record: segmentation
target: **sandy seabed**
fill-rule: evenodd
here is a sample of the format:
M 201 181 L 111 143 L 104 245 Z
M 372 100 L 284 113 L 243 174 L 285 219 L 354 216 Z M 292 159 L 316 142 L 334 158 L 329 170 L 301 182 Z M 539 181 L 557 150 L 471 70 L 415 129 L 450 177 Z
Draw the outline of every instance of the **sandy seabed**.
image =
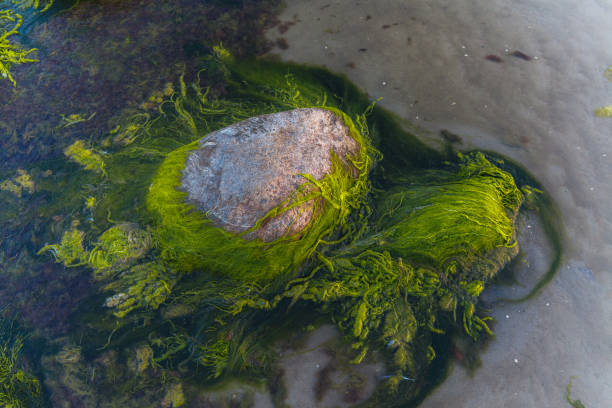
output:
M 612 103 L 612 85 L 602 74 L 612 62 L 612 3 L 602 0 L 525 0 L 509 2 L 500 0 L 380 0 L 374 1 L 324 0 L 288 0 L 280 20 L 295 23 L 285 32 L 274 27 L 267 35 L 282 46 L 274 50 L 283 60 L 319 65 L 344 74 L 373 98 L 384 97 L 380 103 L 421 129 L 422 136 L 435 142 L 439 129 L 447 129 L 463 137 L 463 147 L 497 151 L 521 163 L 541 181 L 559 205 L 566 235 L 564 260 L 557 275 L 536 298 L 517 304 L 495 302 L 495 298 L 521 294 L 525 287 L 491 288 L 484 297 L 493 304 L 492 315 L 497 319 L 496 337 L 482 355 L 482 367 L 472 376 L 457 366 L 449 378 L 423 402 L 422 407 L 566 407 L 565 388 L 571 376 L 576 376 L 571 394 L 590 408 L 612 406 L 612 285 L 612 119 L 594 117 L 594 108 Z M 519 273 L 519 281 L 527 288 L 545 268 L 548 245 L 535 220 L 521 219 L 522 248 L 528 255 L 528 261 Z M 501 63 L 485 59 L 489 55 L 498 56 Z M 518 50 L 531 60 L 511 55 Z

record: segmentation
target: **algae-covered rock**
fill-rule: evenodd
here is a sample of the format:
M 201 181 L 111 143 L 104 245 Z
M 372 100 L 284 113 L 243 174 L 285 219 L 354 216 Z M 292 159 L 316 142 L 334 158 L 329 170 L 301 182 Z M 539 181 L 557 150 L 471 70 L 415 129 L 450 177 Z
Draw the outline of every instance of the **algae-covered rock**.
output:
M 219 226 L 235 233 L 241 233 L 251 228 L 272 209 L 282 204 L 298 187 L 306 182 L 305 173 L 319 180 L 332 171 L 331 151 L 346 161 L 351 157 L 357 157 L 361 146 L 349 136 L 349 129 L 338 115 L 326 109 L 306 108 L 254 117 L 214 132 L 200 140 L 198 149 L 191 152 L 187 159 L 182 179 L 182 187 L 188 194 L 188 200 L 193 203 Z M 313 217 L 313 203 L 305 202 L 286 211 L 271 219 L 253 234 L 265 241 L 271 241 L 286 235 L 292 235 L 304 229 Z
M 368 174 L 374 160 L 364 124 L 356 125 L 348 115 L 336 108 L 302 108 L 278 113 L 256 116 L 212 133 L 202 139 L 170 152 L 158 170 L 147 195 L 147 208 L 158 220 L 157 234 L 164 259 L 172 261 L 174 267 L 183 271 L 205 268 L 214 272 L 241 278 L 269 279 L 284 272 L 294 273 L 322 242 L 344 225 L 351 211 L 359 209 L 369 190 Z

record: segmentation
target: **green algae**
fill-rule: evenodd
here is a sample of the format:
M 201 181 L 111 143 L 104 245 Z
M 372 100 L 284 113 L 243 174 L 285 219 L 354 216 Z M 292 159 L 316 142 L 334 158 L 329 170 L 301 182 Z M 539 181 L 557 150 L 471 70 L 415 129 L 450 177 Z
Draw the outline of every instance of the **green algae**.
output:
M 57 261 L 62 263 L 67 267 L 79 266 L 87 264 L 87 257 L 88 253 L 84 250 L 83 241 L 84 237 L 84 233 L 77 229 L 75 225 L 72 229 L 65 231 L 59 244 L 55 244 L 47 245 L 40 249 L 39 254 L 49 251 Z
M 185 403 L 185 399 L 182 386 L 180 383 L 170 385 L 161 403 L 162 408 L 177 408 L 183 406 Z
M 149 233 L 140 229 L 134 224 L 123 223 L 110 228 L 100 235 L 96 242 L 95 246 L 90 252 L 88 256 L 87 263 L 94 271 L 94 277 L 97 279 L 104 279 L 112 272 L 122 269 L 133 261 L 143 256 L 149 249 L 151 239 Z
M 573 384 L 573 380 L 577 378 L 578 377 L 572 376 L 569 381 L 568 385 L 566 387 L 566 393 L 565 397 L 567 402 L 574 408 L 585 408 L 585 405 L 579 400 L 578 399 L 574 400 L 571 398 L 571 389 Z
M 100 295 L 87 304 L 91 311 L 77 316 L 83 321 L 90 355 L 147 342 L 153 351 L 150 364 L 156 370 L 199 370 L 200 382 L 219 380 L 229 376 L 266 377 L 273 371 L 275 330 L 289 319 L 298 327 L 300 309 L 336 322 L 343 334 L 353 363 L 367 361 L 375 350 L 383 355 L 389 369 L 388 389 L 396 389 L 392 395 L 382 391 L 373 400 L 411 401 L 419 398 L 439 373 L 446 355 L 444 339 L 457 329 L 474 338 L 491 334 L 486 314 L 478 307 L 478 295 L 499 269 L 516 253 L 513 221 L 519 207 L 531 194 L 494 156 L 475 153 L 451 157 L 428 148 L 404 131 L 393 115 L 375 106 L 345 79 L 322 70 L 261 61 L 235 62 L 225 58 L 204 60 L 205 67 L 191 83 L 180 76 L 176 92 L 159 103 L 159 113 L 127 116 L 107 135 L 104 161 L 105 179 L 84 167 L 78 183 L 69 184 L 62 196 L 72 204 L 81 223 L 66 230 L 60 244 L 47 247 L 64 265 L 85 267 L 93 272 Z M 351 160 L 360 173 L 358 179 L 337 159 L 332 177 L 324 181 L 310 180 L 285 206 L 315 199 L 325 211 L 304 237 L 285 237 L 267 246 L 221 230 L 184 202 L 185 194 L 176 190 L 186 155 L 205 134 L 249 117 L 307 106 L 325 107 L 341 115 L 356 139 L 361 138 L 363 156 Z M 113 224 L 112 219 L 131 220 L 146 229 Z M 223 92 L 215 94 L 209 83 L 223 84 Z M 91 207 L 82 203 L 94 197 Z M 104 315 L 102 303 L 111 311 Z M 348 200 L 339 200 L 348 191 Z
M 0 190 L 7 191 L 12 193 L 20 199 L 24 193 L 33 194 L 35 190 L 35 184 L 30 174 L 26 170 L 22 169 L 17 169 L 17 175 L 10 179 L 3 180 L 0 184 Z
M 563 224 L 558 221 L 562 218 L 559 209 L 550 195 L 533 175 L 519 164 L 506 157 L 500 155 L 493 152 L 486 152 L 487 156 L 490 157 L 497 162 L 499 166 L 512 175 L 520 188 L 524 198 L 524 204 L 522 208 L 535 213 L 542 225 L 547 239 L 552 247 L 553 253 L 547 270 L 526 295 L 519 298 L 504 298 L 503 301 L 514 303 L 519 303 L 537 296 L 540 292 L 556 275 L 561 265 L 565 239 L 567 239 Z
M 598 107 L 600 108 L 595 109 L 594 113 L 596 117 L 612 117 L 612 105 L 607 105 L 609 106 Z M 612 81 L 612 66 L 609 66 L 604 73 L 604 77 L 610 81 Z
M 338 157 L 332 155 L 332 172 L 321 180 L 305 175 L 306 182 L 290 197 L 278 206 L 272 209 L 247 232 L 255 231 L 268 220 L 290 209 L 306 203 L 312 206 L 313 213 L 320 216 L 298 237 L 285 237 L 269 243 L 258 240 L 250 241 L 223 230 L 197 212 L 195 208 L 185 203 L 186 193 L 179 191 L 181 173 L 187 154 L 198 145 L 196 141 L 169 154 L 154 178 L 147 197 L 147 208 L 159 217 L 159 235 L 165 258 L 176 263 L 180 269 L 190 271 L 199 268 L 206 268 L 240 279 L 268 280 L 284 272 L 296 270 L 306 258 L 312 255 L 324 238 L 331 235 L 339 225 L 344 224 L 351 210 L 358 209 L 368 190 L 367 177 L 371 164 L 362 132 L 357 133 L 351 119 L 344 115 L 352 135 L 362 146 L 362 156 L 348 159 L 360 173 L 355 179 L 352 168 L 343 163 Z
M 606 106 L 595 109 L 595 113 L 594 111 L 596 117 L 612 117 L 612 105 L 608 105 L 610 106 Z
M 10 72 L 11 68 L 15 65 L 39 61 L 35 59 L 28 56 L 38 50 L 34 49 L 25 49 L 11 42 L 10 37 L 19 34 L 19 30 L 22 24 L 23 20 L 22 16 L 9 10 L 0 10 L 0 76 L 8 80 L 15 86 L 17 86 L 16 82 Z
M 105 164 L 100 154 L 96 153 L 91 149 L 85 147 L 85 143 L 81 140 L 77 140 L 64 150 L 64 154 L 71 160 L 81 165 L 84 169 L 92 171 L 106 176 Z
M 41 385 L 38 379 L 22 367 L 20 356 L 24 343 L 24 339 L 19 333 L 15 333 L 13 324 L 5 319 L 0 318 L 0 406 L 9 408 L 27 408 L 42 407 Z
M 95 111 L 94 113 L 90 115 L 87 118 L 85 115 L 79 114 L 61 115 L 62 121 L 59 127 L 64 128 L 76 125 L 77 124 L 91 120 L 95 115 Z
M 11 0 L 9 1 L 22 9 L 26 9 L 31 8 L 38 10 L 42 13 L 48 10 L 53 4 L 55 0 Z
M 60 243 L 45 246 L 40 250 L 39 254 L 49 251 L 53 254 L 57 261 L 71 267 L 87 265 L 94 270 L 94 279 L 105 279 L 108 275 L 124 268 L 133 261 L 141 257 L 148 251 L 150 244 L 150 237 L 148 233 L 139 229 L 135 224 L 121 224 L 110 228 L 98 237 L 94 247 L 90 250 L 84 249 L 84 232 L 78 229 L 79 224 L 75 223 L 72 228 L 64 233 Z
M 377 210 L 364 237 L 328 254 L 327 259 L 308 276 L 289 282 L 284 291 L 270 300 L 252 297 L 235 303 L 232 313 L 237 314 L 247 307 L 267 310 L 278 306 L 283 299 L 312 302 L 330 310 L 340 329 L 350 338 L 355 352 L 354 363 L 362 362 L 372 344 L 388 349 L 390 368 L 396 372 L 390 382 L 396 384 L 405 376 L 415 379 L 426 364 L 435 358 L 435 350 L 427 343 L 431 335 L 444 333 L 445 322 L 439 327 L 439 321 L 457 321 L 457 314 L 466 333 L 476 339 L 481 332 L 492 334 L 486 322 L 489 318 L 475 313 L 475 306 L 485 283 L 516 253 L 513 222 L 523 199 L 511 176 L 492 164 L 481 153 L 469 156 L 460 156 L 461 161 L 454 171 L 436 172 L 434 180 L 426 184 L 427 174 L 416 177 L 421 183 L 412 182 L 382 193 L 374 206 Z M 427 353 L 416 352 L 425 349 Z
M 151 262 L 137 265 L 122 273 L 102 289 L 116 292 L 115 297 L 118 297 L 116 304 L 110 304 L 107 300 L 107 307 L 112 307 L 114 311 L 114 315 L 120 318 L 126 316 L 128 313 L 137 308 L 150 310 L 156 310 L 169 296 L 178 279 L 178 276 L 158 262 Z

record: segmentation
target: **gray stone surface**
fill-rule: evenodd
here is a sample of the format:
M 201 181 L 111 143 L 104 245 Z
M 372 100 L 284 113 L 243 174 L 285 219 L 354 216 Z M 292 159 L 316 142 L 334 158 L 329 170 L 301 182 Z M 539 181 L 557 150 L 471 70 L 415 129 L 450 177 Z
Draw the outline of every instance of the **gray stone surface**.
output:
M 349 134 L 349 130 L 340 117 L 325 108 L 299 109 L 254 117 L 209 134 L 199 142 L 200 148 L 189 153 L 183 173 L 182 187 L 188 194 L 188 201 L 194 204 L 218 225 L 229 231 L 240 233 L 249 229 L 270 210 L 279 205 L 307 180 L 299 174 L 309 174 L 319 180 L 331 171 L 331 150 L 343 158 L 359 154 L 360 146 Z M 257 237 L 268 242 L 283 236 L 299 233 L 313 217 L 312 203 L 305 203 L 270 220 L 249 238 Z

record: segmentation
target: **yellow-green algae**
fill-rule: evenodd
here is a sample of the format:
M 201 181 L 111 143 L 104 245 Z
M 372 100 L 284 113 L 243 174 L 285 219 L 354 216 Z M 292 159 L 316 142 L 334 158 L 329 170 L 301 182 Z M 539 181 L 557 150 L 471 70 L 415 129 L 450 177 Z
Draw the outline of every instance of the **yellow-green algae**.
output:
M 14 325 L 10 322 L 0 317 L 0 407 L 13 408 L 27 408 L 42 407 L 41 386 L 39 380 L 23 368 L 20 357 L 24 343 L 24 339 L 19 333 L 15 333 Z
M 594 112 L 596 117 L 612 117 L 612 104 L 607 106 L 600 107 L 594 110 L 596 111 Z M 610 81 L 612 81 L 612 66 L 609 66 L 604 73 L 605 78 L 609 80 Z
M 457 312 L 466 333 L 475 338 L 482 331 L 492 334 L 484 317 L 475 313 L 475 306 L 485 283 L 516 253 L 513 222 L 522 201 L 522 196 L 511 175 L 491 164 L 481 153 L 463 156 L 454 171 L 437 171 L 434 175 L 422 174 L 388 191 L 377 195 L 376 214 L 371 217 L 371 226 L 363 238 L 330 253 L 307 278 L 299 278 L 288 283 L 284 291 L 271 299 L 249 296 L 234 303 L 231 313 L 239 314 L 245 307 L 267 309 L 275 308 L 285 297 L 293 302 L 303 300 L 325 305 L 336 305 L 332 312 L 341 329 L 352 339 L 352 346 L 356 351 L 355 364 L 362 361 L 372 340 L 393 350 L 392 368 L 397 371 L 391 381 L 399 381 L 403 376 L 414 377 L 418 375 L 418 365 L 425 363 L 415 361 L 415 348 L 423 347 L 422 338 L 415 338 L 418 331 L 423 336 L 445 333 L 438 325 L 441 318 L 457 321 Z
M 571 398 L 571 389 L 573 385 L 573 380 L 577 378 L 576 376 L 571 376 L 568 384 L 566 387 L 566 392 L 565 396 L 566 400 L 569 404 L 571 406 L 574 408 L 585 408 L 585 405 L 579 400 L 578 399 L 574 400 Z M 611 75 L 612 77 L 612 72 Z
M 41 13 L 47 11 L 53 4 L 55 0 L 11 0 L 9 1 L 22 9 L 26 9 L 31 8 L 39 10 Z
M 85 143 L 81 140 L 77 140 L 64 150 L 64 154 L 73 161 L 84 167 L 86 170 L 90 170 L 103 175 L 106 175 L 104 160 L 102 158 L 100 154 L 95 152 L 91 149 L 85 147 Z
M 606 106 L 598 108 L 595 111 L 595 116 L 598 117 L 612 117 L 612 105 L 608 105 L 610 106 Z
M 10 41 L 10 37 L 19 34 L 19 30 L 22 24 L 23 20 L 22 16 L 9 10 L 0 10 L 0 76 L 10 81 L 16 87 L 16 82 L 12 76 L 10 71 L 13 66 L 20 64 L 39 61 L 28 56 L 38 50 L 34 49 L 25 49 L 17 45 Z
M 33 193 L 35 189 L 35 184 L 30 174 L 26 170 L 22 169 L 17 169 L 17 175 L 11 179 L 6 179 L 0 183 L 0 190 L 10 192 L 21 199 L 23 193 L 25 192 L 29 194 Z
M 404 131 L 392 115 L 375 106 L 345 79 L 322 70 L 261 61 L 236 62 L 219 54 L 203 62 L 207 66 L 190 83 L 180 76 L 175 93 L 159 105 L 159 115 L 139 114 L 113 128 L 105 142 L 104 168 L 108 176 L 85 171 L 78 175 L 80 182 L 58 193 L 82 209 L 84 200 L 93 196 L 95 206 L 88 208 L 79 225 L 67 229 L 60 244 L 46 248 L 66 265 L 88 266 L 100 280 L 99 288 L 107 299 L 96 300 L 96 311 L 85 313 L 92 351 L 148 342 L 153 351 L 152 366 L 184 369 L 201 365 L 200 378 L 219 378 L 233 374 L 269 377 L 276 357 L 269 345 L 282 322 L 312 322 L 313 312 L 337 323 L 350 347 L 352 362 L 366 361 L 375 349 L 388 363 L 387 383 L 396 394 L 377 394 L 374 399 L 395 407 L 419 399 L 444 364 L 447 334 L 462 331 L 475 338 L 481 333 L 490 333 L 486 315 L 478 306 L 478 296 L 492 276 L 516 253 L 513 223 L 529 179 L 519 180 L 512 164 L 502 163 L 489 154 L 446 155 L 428 148 Z M 310 181 L 285 205 L 314 199 L 324 210 L 303 237 L 285 237 L 267 246 L 215 228 L 202 214 L 183 202 L 185 195 L 177 190 L 186 155 L 205 134 L 252 116 L 309 106 L 326 107 L 343 116 L 353 135 L 363 145 L 362 156 L 353 159 L 361 174 L 355 179 L 337 159 L 332 176 L 321 182 Z M 130 220 L 148 228 L 145 249 L 125 258 L 126 234 L 115 229 L 112 219 Z M 222 86 L 224 92 L 216 93 L 201 83 Z M 101 302 L 112 308 L 112 314 L 101 315 Z M 123 129 L 130 132 L 127 138 L 114 138 Z M 533 202 L 538 206 L 538 194 L 525 194 Z M 75 200 L 74 186 L 83 190 Z M 339 199 L 346 192 L 349 201 Z

